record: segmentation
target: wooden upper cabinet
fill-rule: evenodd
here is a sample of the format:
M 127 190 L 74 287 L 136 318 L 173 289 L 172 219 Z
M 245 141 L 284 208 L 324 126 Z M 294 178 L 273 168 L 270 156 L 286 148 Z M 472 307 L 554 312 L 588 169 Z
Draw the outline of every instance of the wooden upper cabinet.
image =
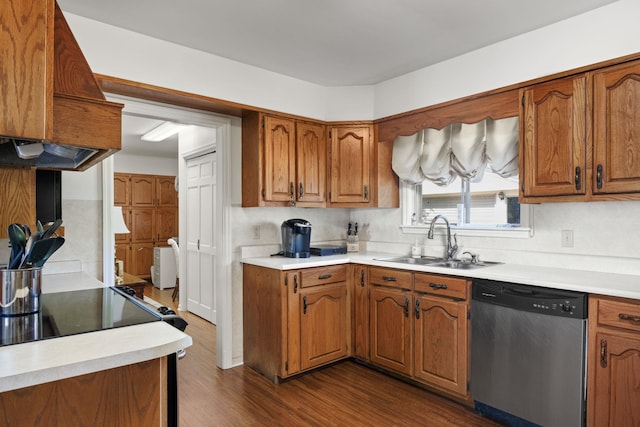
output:
M 594 104 L 593 124 L 594 128 L 594 152 L 593 191 L 594 195 L 609 193 L 640 193 L 640 61 L 634 61 L 593 72 Z
M 332 204 L 339 203 L 348 206 L 367 206 L 371 205 L 372 176 L 373 172 L 371 161 L 373 157 L 372 126 L 367 125 L 359 126 L 337 126 L 331 127 L 330 136 L 331 143 L 330 154 L 331 169 L 330 176 L 330 200 Z
M 131 178 L 131 206 L 136 207 L 145 207 L 154 206 L 156 203 L 156 184 L 154 176 L 138 175 L 133 175 Z
M 584 74 L 541 84 L 523 90 L 523 106 L 520 119 L 522 132 L 521 165 L 521 194 L 524 198 L 540 196 L 584 195 L 586 186 L 586 152 L 589 118 L 587 108 L 587 77 Z
M 242 144 L 242 207 L 277 206 L 324 207 L 326 203 L 326 158 L 327 160 L 325 126 L 318 123 L 298 121 L 293 119 L 255 112 L 243 117 Z
M 286 202 L 293 201 L 295 197 L 295 122 L 292 120 L 268 116 L 264 116 L 264 199 L 267 201 L 279 201 Z
M 130 176 L 116 173 L 114 176 L 114 206 L 129 206 L 131 197 L 130 192 Z
M 155 176 L 156 185 L 155 183 L 156 196 L 156 206 L 178 206 L 178 193 L 176 189 L 176 178 L 172 176 Z
M 297 201 L 303 205 L 309 203 L 317 203 L 324 204 L 326 197 L 326 161 L 327 157 L 325 129 L 324 125 L 302 122 L 296 124 L 296 180 Z
M 14 0 L 2 2 L 0 6 L 0 46 L 2 46 L 2 59 L 0 63 L 0 86 L 2 94 L 0 100 L 0 135 L 33 139 L 50 139 L 52 135 L 53 69 L 54 0 Z

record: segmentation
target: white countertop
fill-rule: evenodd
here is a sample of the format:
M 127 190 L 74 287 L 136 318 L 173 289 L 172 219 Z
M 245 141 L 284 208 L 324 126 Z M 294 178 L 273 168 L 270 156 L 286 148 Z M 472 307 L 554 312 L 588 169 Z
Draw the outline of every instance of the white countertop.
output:
M 524 284 L 605 295 L 640 299 L 640 276 L 579 270 L 512 264 L 501 264 L 469 270 L 460 270 L 448 268 L 397 263 L 379 260 L 382 258 L 389 258 L 401 255 L 385 253 L 364 253 L 360 252 L 343 255 L 319 256 L 296 259 L 279 256 L 248 258 L 242 259 L 243 263 L 281 270 L 286 270 L 349 263 L 357 263 L 392 268 L 474 278 L 479 278 Z
M 193 338 L 163 321 L 148 323 L 26 343 L 0 347 L 0 392 L 7 391 L 48 382 L 141 362 L 162 357 L 192 345 Z M 43 292 L 56 292 L 105 286 L 100 282 L 83 273 L 48 274 L 43 277 Z

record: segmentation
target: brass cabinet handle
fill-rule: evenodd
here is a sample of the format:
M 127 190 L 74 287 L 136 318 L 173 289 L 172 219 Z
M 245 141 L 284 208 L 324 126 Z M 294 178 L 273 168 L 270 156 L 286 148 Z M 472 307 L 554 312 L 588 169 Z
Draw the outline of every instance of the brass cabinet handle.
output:
M 405 317 L 409 317 L 409 299 L 407 296 L 405 299 L 404 307 L 404 311 Z
M 368 186 L 366 184 L 364 187 L 364 200 L 368 202 L 369 196 Z
M 303 314 L 306 314 L 307 310 L 307 298 L 305 295 L 303 298 Z
M 607 366 L 607 341 L 603 339 L 602 339 L 600 343 L 600 348 L 601 346 L 600 353 L 600 364 L 602 368 L 606 368 Z
M 298 285 L 298 278 L 297 274 L 295 275 L 294 276 L 294 294 L 297 293 Z
M 299 184 L 299 199 L 301 200 L 303 198 L 304 192 L 303 184 L 301 181 Z
M 415 315 L 416 319 L 420 319 L 420 300 L 418 299 L 416 299 L 415 310 Z
M 618 317 L 620 318 L 618 319 L 630 321 L 634 323 L 640 323 L 640 316 L 633 315 L 622 313 L 620 313 Z
M 395 282 L 398 280 L 394 277 L 390 276 L 382 276 L 382 280 L 384 281 L 391 282 Z
M 575 168 L 575 188 L 576 190 L 580 190 L 581 188 L 581 169 L 579 166 Z
M 329 279 L 332 277 L 332 274 L 323 274 L 325 275 L 321 275 L 317 278 L 320 280 L 324 280 Z
M 434 289 L 448 289 L 448 287 L 446 284 L 442 284 L 436 283 L 431 282 L 430 284 L 429 282 L 429 287 L 433 288 Z
M 363 287 L 365 286 L 365 282 L 364 280 L 365 274 L 364 269 L 361 270 L 360 281 L 361 287 Z

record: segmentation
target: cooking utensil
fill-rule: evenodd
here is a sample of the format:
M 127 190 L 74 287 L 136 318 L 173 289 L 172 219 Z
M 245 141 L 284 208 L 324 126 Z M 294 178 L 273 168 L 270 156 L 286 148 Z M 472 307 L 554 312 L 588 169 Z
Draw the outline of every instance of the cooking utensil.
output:
M 25 257 L 20 265 L 20 269 L 28 266 L 32 266 L 36 263 L 41 262 L 54 245 L 57 238 L 51 238 L 49 239 L 42 239 L 34 242 L 30 248 L 26 253 Z
M 18 268 L 22 261 L 22 260 L 24 253 L 24 249 L 22 246 L 14 255 L 12 249 L 12 255 L 9 263 L 7 267 L 9 269 L 14 269 Z
M 38 219 L 36 224 L 38 233 L 42 234 L 44 232 L 44 228 L 40 220 L 39 221 Z
M 49 241 L 53 241 L 49 249 L 43 257 L 38 260 L 33 261 L 33 267 L 42 267 L 49 258 L 63 245 L 65 241 L 64 237 L 56 237 L 48 239 Z
M 11 245 L 11 264 L 13 264 L 13 260 L 15 260 L 20 252 L 24 253 L 26 242 L 26 236 L 22 227 L 18 224 L 9 224 L 8 230 L 8 234 Z

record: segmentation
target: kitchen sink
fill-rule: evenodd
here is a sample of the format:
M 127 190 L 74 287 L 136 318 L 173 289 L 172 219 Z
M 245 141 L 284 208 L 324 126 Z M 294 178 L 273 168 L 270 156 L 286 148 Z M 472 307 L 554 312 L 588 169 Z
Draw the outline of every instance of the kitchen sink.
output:
M 484 261 L 471 262 L 471 260 L 447 260 L 443 258 L 433 257 L 425 257 L 415 258 L 407 256 L 402 257 L 386 258 L 377 259 L 379 261 L 385 261 L 413 265 L 426 265 L 430 266 L 464 270 L 480 268 L 501 264 L 500 262 Z

